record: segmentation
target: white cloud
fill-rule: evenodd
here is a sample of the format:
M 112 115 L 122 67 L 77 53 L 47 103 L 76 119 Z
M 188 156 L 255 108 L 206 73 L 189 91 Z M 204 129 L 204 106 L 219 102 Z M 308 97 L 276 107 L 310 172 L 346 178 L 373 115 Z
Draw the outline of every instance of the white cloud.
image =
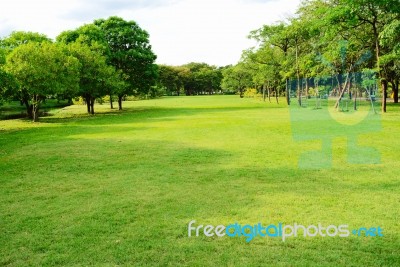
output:
M 113 15 L 117 15 L 129 20 L 135 20 L 139 25 L 150 33 L 153 50 L 158 56 L 158 62 L 167 64 L 178 65 L 193 61 L 219 65 L 233 64 L 239 60 L 241 51 L 255 44 L 246 38 L 250 31 L 260 27 L 265 24 L 284 19 L 295 12 L 300 0 L 176 0 L 154 0 L 150 1 L 140 0 L 133 1 L 123 0 L 60 0 L 56 1 L 44 0 L 29 1 L 15 0 L 11 1 L 2 1 L 0 35 L 7 35 L 13 30 L 26 30 L 44 33 L 54 38 L 63 30 L 73 29 L 85 23 L 89 23 L 98 18 L 106 18 Z

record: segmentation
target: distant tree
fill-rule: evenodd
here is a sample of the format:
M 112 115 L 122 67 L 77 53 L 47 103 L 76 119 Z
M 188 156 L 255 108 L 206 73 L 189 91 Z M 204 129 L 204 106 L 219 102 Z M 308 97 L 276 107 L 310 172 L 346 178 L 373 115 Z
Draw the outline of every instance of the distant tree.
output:
M 180 94 L 180 90 L 182 86 L 183 83 L 179 75 L 179 69 L 178 67 L 163 65 L 159 65 L 158 67 L 159 71 L 158 80 L 158 86 L 164 88 L 165 88 L 166 92 L 168 95 L 172 95 L 174 93 L 179 96 Z
M 221 83 L 221 84 L 222 89 L 229 90 L 234 90 L 238 92 L 241 98 L 245 97 L 244 96 L 244 92 L 246 87 L 249 87 L 253 85 L 253 82 L 251 72 L 246 68 L 245 64 L 242 63 L 238 63 L 237 65 L 229 67 L 223 70 L 223 79 Z
M 78 90 L 79 75 L 78 74 L 80 65 L 77 59 L 71 56 L 66 55 L 62 46 L 47 42 L 41 43 L 29 42 L 16 47 L 7 57 L 5 70 L 11 74 L 15 79 L 18 85 L 18 93 L 26 107 L 28 114 L 34 122 L 38 120 L 38 114 L 41 102 L 49 95 L 60 94 L 67 90 Z
M 220 86 L 222 78 L 222 73 L 221 69 L 220 69 L 215 66 L 211 66 L 205 63 L 198 63 L 192 62 L 181 67 L 188 69 L 188 71 L 185 76 L 184 82 L 184 86 L 186 94 L 187 95 L 212 94 L 216 91 L 220 90 Z

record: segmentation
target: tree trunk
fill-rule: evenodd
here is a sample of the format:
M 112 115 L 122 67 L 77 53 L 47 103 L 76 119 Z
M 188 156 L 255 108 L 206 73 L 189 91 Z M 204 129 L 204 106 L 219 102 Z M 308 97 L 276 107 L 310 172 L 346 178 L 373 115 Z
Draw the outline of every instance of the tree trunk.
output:
M 28 118 L 33 119 L 32 113 L 33 107 L 34 106 L 30 105 L 28 100 L 24 99 L 23 102 L 26 108 L 27 113 L 28 117 Z
M 90 98 L 89 96 L 85 96 L 85 100 L 87 107 L 87 111 L 89 115 L 91 113 Z
M 113 109 L 114 109 L 113 105 L 113 101 L 111 93 L 110 96 L 110 108 Z
M 354 109 L 356 112 L 357 108 L 357 90 L 355 90 L 354 95 Z
M 308 79 L 306 76 L 305 81 L 305 88 L 306 86 L 305 90 L 307 90 L 305 92 L 305 96 L 307 100 L 309 97 L 309 86 Z
M 264 103 L 266 100 L 266 91 L 265 87 L 267 87 L 265 85 L 265 81 L 262 87 L 262 96 Z
M 393 89 L 394 99 L 394 103 L 399 103 L 399 95 L 398 97 L 399 91 L 399 82 L 395 80 L 393 83 Z
M 279 89 L 276 88 L 275 90 L 276 100 L 277 104 L 279 104 Z
M 302 89 L 301 91 L 300 86 L 298 86 L 298 101 L 300 108 L 302 105 Z
M 387 88 L 388 84 L 386 80 L 384 78 L 381 83 L 382 83 L 382 112 L 385 113 L 386 113 L 386 108 L 387 104 L 386 100 L 387 96 Z
M 122 104 L 123 96 L 118 96 L 118 102 L 119 110 L 122 110 Z
M 96 98 L 92 97 L 91 96 L 90 101 L 91 114 L 94 115 L 94 107 L 95 99 Z
M 287 104 L 290 105 L 290 95 L 288 83 L 288 79 L 286 79 L 286 96 Z
M 37 122 L 38 120 L 38 110 L 35 108 L 33 108 L 32 116 L 32 120 L 33 122 Z
M 337 109 L 341 100 L 342 99 L 345 92 L 348 86 L 349 81 L 350 71 L 347 75 L 344 86 L 343 85 L 343 89 L 340 84 L 339 87 L 339 91 L 340 89 L 339 96 L 339 97 L 336 103 L 335 104 L 334 108 Z M 349 70 L 352 71 L 352 69 Z M 340 82 L 339 79 L 338 81 Z
M 39 107 L 40 103 L 39 96 L 35 94 L 34 95 L 32 101 L 32 120 L 33 122 L 37 122 L 38 120 Z
M 244 98 L 244 87 L 239 87 L 240 98 Z

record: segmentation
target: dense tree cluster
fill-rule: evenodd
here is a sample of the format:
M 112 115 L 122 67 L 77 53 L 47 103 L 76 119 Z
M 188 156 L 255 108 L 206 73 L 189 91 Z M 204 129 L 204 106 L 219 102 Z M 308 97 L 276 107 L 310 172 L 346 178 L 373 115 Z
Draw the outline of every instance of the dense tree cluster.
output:
M 82 26 L 75 30 L 63 32 L 57 37 L 55 42 L 41 34 L 28 32 L 14 32 L 9 36 L 0 40 L 0 99 L 18 99 L 25 105 L 29 116 L 36 122 L 40 105 L 48 96 L 55 96 L 70 99 L 79 95 L 85 100 L 89 113 L 94 114 L 94 105 L 95 99 L 106 95 L 110 95 L 110 101 L 112 106 L 112 96 L 118 96 L 119 109 L 122 109 L 122 100 L 127 95 L 134 95 L 149 92 L 156 82 L 157 76 L 157 66 L 154 62 L 156 58 L 149 43 L 149 35 L 133 21 L 126 21 L 118 17 L 111 17 L 106 20 L 102 19 L 94 21 L 94 23 Z
M 297 91 L 306 95 L 310 93 L 307 83 L 311 77 L 320 79 L 327 76 L 336 77 L 339 87 L 338 92 L 339 100 L 342 95 L 347 84 L 346 73 L 357 72 L 379 81 L 382 98 L 382 111 L 386 112 L 386 97 L 391 89 L 395 104 L 398 103 L 398 94 L 400 79 L 400 5 L 398 0 L 304 0 L 296 15 L 284 22 L 280 22 L 272 25 L 265 25 L 261 28 L 250 33 L 249 38 L 257 40 L 259 45 L 244 52 L 240 62 L 224 71 L 223 88 L 235 88 L 242 96 L 244 88 L 249 87 L 263 88 L 265 90 L 272 90 L 276 95 L 283 94 L 289 85 L 289 79 L 296 79 L 299 88 L 301 80 L 306 82 L 305 88 Z
M 211 66 L 205 63 L 191 63 L 181 66 L 177 66 L 159 65 L 159 73 L 158 86 L 166 91 L 166 95 L 180 95 L 182 92 L 186 95 L 193 95 L 214 94 L 221 91 L 222 72 L 222 68 Z

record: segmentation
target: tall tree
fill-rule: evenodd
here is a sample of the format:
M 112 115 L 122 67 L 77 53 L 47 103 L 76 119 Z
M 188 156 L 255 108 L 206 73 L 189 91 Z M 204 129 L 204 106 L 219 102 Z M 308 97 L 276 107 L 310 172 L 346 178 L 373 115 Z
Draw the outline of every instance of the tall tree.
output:
M 94 22 L 104 33 L 109 49 L 109 61 L 117 70 L 121 70 L 127 77 L 127 82 L 131 85 L 124 90 L 118 93 L 118 99 L 119 109 L 122 110 L 122 101 L 124 97 L 129 94 L 135 94 L 141 92 L 148 92 L 152 85 L 154 85 L 157 77 L 157 67 L 155 64 L 156 56 L 153 52 L 149 40 L 149 35 L 145 30 L 141 29 L 137 23 L 133 21 L 126 21 L 119 17 L 114 16 L 107 19 L 99 19 Z

